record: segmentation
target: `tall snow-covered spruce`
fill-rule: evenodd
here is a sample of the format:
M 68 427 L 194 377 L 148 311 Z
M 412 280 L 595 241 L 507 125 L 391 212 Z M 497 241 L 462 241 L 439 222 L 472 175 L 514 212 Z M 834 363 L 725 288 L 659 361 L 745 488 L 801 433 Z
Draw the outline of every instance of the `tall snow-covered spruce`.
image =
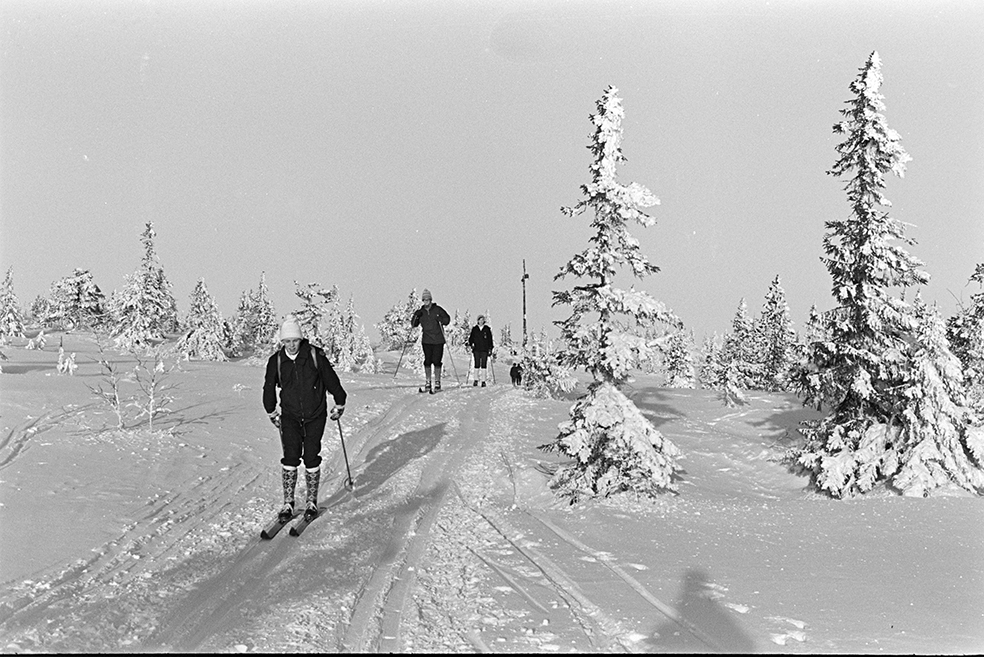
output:
M 910 156 L 903 150 L 898 133 L 888 127 L 883 112 L 881 61 L 873 52 L 850 87 L 854 96 L 840 112 L 845 119 L 834 125 L 834 132 L 847 138 L 836 147 L 839 157 L 829 175 L 849 177 L 845 186 L 852 213 L 845 219 L 827 221 L 824 241 L 824 262 L 832 278 L 832 292 L 838 307 L 824 314 L 822 339 L 807 345 L 808 374 L 805 387 L 818 407 L 829 412 L 822 418 L 804 425 L 805 445 L 790 455 L 812 474 L 816 487 L 838 498 L 871 491 L 880 481 L 905 494 L 924 495 L 951 482 L 974 492 L 984 487 L 980 422 L 963 404 L 959 364 L 946 345 L 937 311 L 919 302 L 912 306 L 898 291 L 928 283 L 929 275 L 918 268 L 923 265 L 900 246 L 915 243 L 904 235 L 904 225 L 882 209 L 891 205 L 882 193 L 887 172 L 902 177 Z
M 594 214 L 590 245 L 561 268 L 554 280 L 570 276 L 590 281 L 566 291 L 554 292 L 554 305 L 571 306 L 571 317 L 558 323 L 564 344 L 558 355 L 562 366 L 584 369 L 594 377 L 587 394 L 574 404 L 555 441 L 541 447 L 546 451 L 560 451 L 574 460 L 560 467 L 551 480 L 551 487 L 575 504 L 579 499 L 632 491 L 653 496 L 676 487 L 672 476 L 680 469 L 676 462 L 679 452 L 642 414 L 618 388 L 639 363 L 650 358 L 653 347 L 638 331 L 661 323 L 679 329 L 682 324 L 664 305 L 642 291 L 617 289 L 614 284 L 618 270 L 625 266 L 639 279 L 659 271 L 642 253 L 638 241 L 627 232 L 626 223 L 632 219 L 645 227 L 654 225 L 655 219 L 641 211 L 660 202 L 650 191 L 637 183 L 623 185 L 616 180 L 616 166 L 625 159 L 621 151 L 623 109 L 617 88 L 607 87 L 590 118 L 595 127 L 588 149 L 592 152 L 591 182 L 581 187 L 584 197 L 576 206 L 561 210 L 572 218 L 591 208 Z
M 177 330 L 177 306 L 171 288 L 156 254 L 154 242 L 156 236 L 152 222 L 147 222 L 141 238 L 144 248 L 144 256 L 138 269 L 126 279 L 124 287 L 112 300 L 112 311 L 116 323 L 113 332 L 116 348 L 124 350 L 133 350 L 147 347 L 164 339 L 165 334 Z

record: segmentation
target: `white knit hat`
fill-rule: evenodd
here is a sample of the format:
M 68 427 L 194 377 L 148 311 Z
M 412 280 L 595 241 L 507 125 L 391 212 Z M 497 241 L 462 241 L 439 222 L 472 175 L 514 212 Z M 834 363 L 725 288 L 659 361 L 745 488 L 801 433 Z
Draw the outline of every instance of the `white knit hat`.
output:
M 303 338 L 300 325 L 294 317 L 288 317 L 283 323 L 280 330 L 280 340 L 293 339 L 299 339 Z

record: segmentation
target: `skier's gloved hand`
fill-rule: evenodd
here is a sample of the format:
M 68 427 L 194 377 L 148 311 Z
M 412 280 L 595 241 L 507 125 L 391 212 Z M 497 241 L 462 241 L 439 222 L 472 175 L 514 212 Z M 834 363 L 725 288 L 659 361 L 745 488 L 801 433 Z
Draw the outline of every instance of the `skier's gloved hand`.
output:
M 269 414 L 269 417 L 272 423 L 279 429 L 281 428 L 281 420 L 279 411 L 275 411 Z
M 336 421 L 343 415 L 344 411 L 344 405 L 336 405 L 331 409 L 330 418 L 332 421 Z

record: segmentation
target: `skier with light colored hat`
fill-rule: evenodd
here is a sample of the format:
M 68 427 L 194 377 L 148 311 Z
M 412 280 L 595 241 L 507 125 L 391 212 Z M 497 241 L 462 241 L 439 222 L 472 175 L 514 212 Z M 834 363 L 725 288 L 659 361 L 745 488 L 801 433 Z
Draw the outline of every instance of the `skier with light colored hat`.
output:
M 280 331 L 281 348 L 268 359 L 263 389 L 263 405 L 271 421 L 280 431 L 283 456 L 282 461 L 283 503 L 279 515 L 284 522 L 293 517 L 299 466 L 303 460 L 307 489 L 304 515 L 309 521 L 318 515 L 317 497 L 320 481 L 321 443 L 328 418 L 335 422 L 343 414 L 347 395 L 325 352 L 304 338 L 299 323 L 291 316 L 283 322 Z M 334 402 L 329 414 L 327 398 L 330 394 Z M 280 388 L 278 408 L 277 387 Z
M 421 341 L 424 358 L 424 365 L 426 381 L 424 386 L 419 389 L 420 392 L 428 392 L 432 394 L 441 390 L 441 375 L 444 346 L 446 341 L 443 327 L 448 325 L 452 319 L 445 309 L 434 303 L 431 292 L 425 288 L 421 294 L 422 306 L 413 313 L 411 320 L 411 327 L 421 326 Z

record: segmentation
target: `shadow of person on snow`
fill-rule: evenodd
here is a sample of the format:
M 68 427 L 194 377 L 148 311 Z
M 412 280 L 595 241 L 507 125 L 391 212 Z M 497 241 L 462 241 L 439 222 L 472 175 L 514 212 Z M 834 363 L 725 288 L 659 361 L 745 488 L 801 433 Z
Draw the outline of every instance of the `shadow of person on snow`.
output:
M 756 644 L 741 628 L 730 611 L 714 599 L 715 591 L 707 571 L 699 567 L 692 567 L 686 571 L 682 591 L 674 607 L 688 627 L 697 629 L 692 631 L 669 619 L 660 624 L 647 642 L 650 652 L 659 653 L 708 653 L 721 652 L 737 654 L 756 652 Z
M 370 493 L 410 462 L 427 454 L 439 444 L 447 432 L 447 425 L 443 422 L 425 428 L 407 432 L 375 446 L 368 452 L 364 464 L 356 471 L 353 464 L 353 477 L 355 481 L 354 496 L 358 498 Z

